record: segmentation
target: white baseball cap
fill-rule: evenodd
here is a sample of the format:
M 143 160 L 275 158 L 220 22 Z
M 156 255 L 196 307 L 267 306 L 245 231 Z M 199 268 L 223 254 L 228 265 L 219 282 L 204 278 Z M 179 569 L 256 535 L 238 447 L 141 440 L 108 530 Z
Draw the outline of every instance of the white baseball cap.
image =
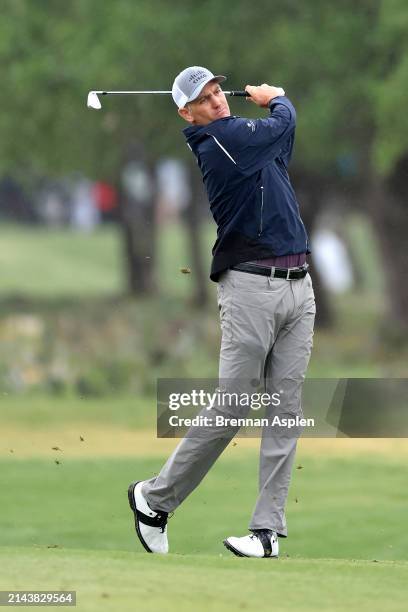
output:
M 220 75 L 216 76 L 206 68 L 198 66 L 193 66 L 187 68 L 178 74 L 174 81 L 172 88 L 172 96 L 175 103 L 179 108 L 184 108 L 187 103 L 192 101 L 197 98 L 205 85 L 211 81 L 214 81 L 219 83 L 225 81 L 227 77 Z

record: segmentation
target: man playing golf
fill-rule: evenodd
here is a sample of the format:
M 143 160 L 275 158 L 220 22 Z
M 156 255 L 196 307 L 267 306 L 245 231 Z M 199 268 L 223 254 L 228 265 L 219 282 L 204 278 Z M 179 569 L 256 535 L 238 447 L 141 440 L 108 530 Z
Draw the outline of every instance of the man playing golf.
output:
M 299 213 L 299 208 L 287 171 L 293 148 L 296 117 L 294 108 L 282 89 L 264 84 L 245 88 L 252 102 L 269 111 L 269 116 L 255 120 L 232 116 L 225 96 L 220 86 L 225 77 L 215 76 L 205 68 L 195 66 L 184 69 L 174 80 L 172 94 L 180 116 L 190 124 L 183 132 L 202 173 L 217 231 L 210 276 L 216 282 L 222 333 L 219 367 L 219 381 L 233 381 L 240 390 L 247 380 L 262 381 L 269 394 L 278 393 L 280 398 L 279 415 L 283 417 L 302 416 L 301 390 L 311 352 L 315 311 L 314 293 L 307 269 L 308 237 Z M 210 425 L 190 429 L 156 477 L 131 484 L 128 491 L 130 505 L 134 513 L 137 533 L 147 552 L 168 553 L 167 518 L 197 486 L 236 433 L 238 428 L 226 428 L 221 432 Z M 249 525 L 250 534 L 242 537 L 227 537 L 223 543 L 235 555 L 247 557 L 278 557 L 278 537 L 287 537 L 285 507 L 297 442 L 300 432 L 299 428 L 274 435 L 269 427 L 263 427 L 260 451 L 259 492 Z M 216 405 L 211 412 L 222 414 L 229 410 Z

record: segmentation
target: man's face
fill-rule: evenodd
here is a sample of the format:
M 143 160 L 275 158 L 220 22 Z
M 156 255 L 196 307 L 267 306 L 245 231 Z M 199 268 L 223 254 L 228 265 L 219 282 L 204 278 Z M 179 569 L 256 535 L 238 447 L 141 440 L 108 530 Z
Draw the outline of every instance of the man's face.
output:
M 202 90 L 199 95 L 194 101 L 187 104 L 185 108 L 179 109 L 179 113 L 185 120 L 194 125 L 206 125 L 217 119 L 230 116 L 230 111 L 228 103 L 224 94 L 219 84 L 211 80 Z

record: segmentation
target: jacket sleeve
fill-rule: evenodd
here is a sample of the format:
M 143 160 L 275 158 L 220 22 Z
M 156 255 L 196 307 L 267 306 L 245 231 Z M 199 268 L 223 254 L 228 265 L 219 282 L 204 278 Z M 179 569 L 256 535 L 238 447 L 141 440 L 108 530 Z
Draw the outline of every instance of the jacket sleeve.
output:
M 270 105 L 270 117 L 254 120 L 250 119 L 238 118 L 226 135 L 227 147 L 236 161 L 237 167 L 245 174 L 251 174 L 259 170 L 277 157 L 282 156 L 287 157 L 289 141 L 293 143 L 293 139 L 296 123 L 296 111 L 288 98 L 282 96 L 273 99 Z

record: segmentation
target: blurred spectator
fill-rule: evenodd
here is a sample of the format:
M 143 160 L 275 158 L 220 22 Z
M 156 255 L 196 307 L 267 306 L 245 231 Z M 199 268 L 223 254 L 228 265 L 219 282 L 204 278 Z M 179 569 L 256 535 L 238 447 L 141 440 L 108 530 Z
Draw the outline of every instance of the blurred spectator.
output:
M 84 177 L 74 179 L 71 195 L 72 199 L 71 203 L 70 218 L 70 223 L 74 228 L 84 232 L 90 232 L 96 227 L 100 220 L 100 214 L 95 200 L 92 182 Z
M 55 227 L 61 227 L 67 224 L 69 217 L 69 204 L 70 206 L 69 192 L 66 185 L 60 181 L 42 178 L 36 194 L 36 209 L 39 219 L 48 226 Z
M 27 197 L 19 183 L 15 179 L 7 175 L 0 180 L 0 215 L 5 218 L 22 222 L 36 222 L 36 216 L 33 204 Z
M 51 187 L 43 193 L 42 214 L 44 219 L 48 225 L 55 227 L 64 225 L 66 221 L 66 207 L 65 202 L 60 190 Z
M 159 192 L 158 217 L 159 222 L 178 219 L 180 212 L 186 209 L 191 197 L 191 190 L 189 184 L 189 178 L 184 164 L 180 160 L 168 158 L 160 162 L 157 169 L 157 175 Z
M 353 271 L 351 262 L 346 248 L 343 242 L 333 230 L 328 228 L 322 228 L 314 232 L 312 239 L 314 261 L 326 288 L 333 292 L 338 293 L 344 292 L 352 288 L 353 284 Z
M 111 185 L 103 181 L 98 181 L 94 183 L 92 190 L 94 201 L 103 221 L 108 221 L 117 220 L 118 216 L 118 195 L 116 189 Z

